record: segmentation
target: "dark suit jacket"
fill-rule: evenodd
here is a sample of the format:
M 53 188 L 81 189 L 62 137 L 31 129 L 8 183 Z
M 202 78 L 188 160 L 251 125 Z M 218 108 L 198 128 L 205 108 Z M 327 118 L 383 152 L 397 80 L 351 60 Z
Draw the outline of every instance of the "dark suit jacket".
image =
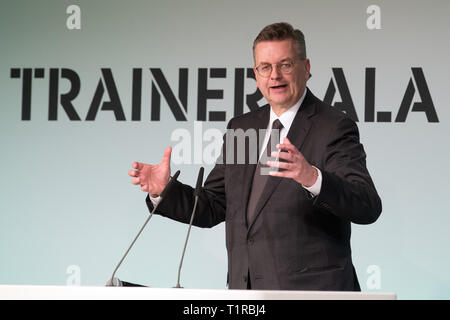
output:
M 359 133 L 356 124 L 343 113 L 323 103 L 308 90 L 304 100 L 288 132 L 288 137 L 309 162 L 321 170 L 323 180 L 320 194 L 314 198 L 295 180 L 270 176 L 257 206 L 255 219 L 246 225 L 246 209 L 256 164 L 223 164 L 219 161 L 211 171 L 200 194 L 194 224 L 200 227 L 212 227 L 225 220 L 226 225 L 226 244 L 228 255 L 228 280 L 230 289 L 247 289 L 247 275 L 251 276 L 252 289 L 305 290 L 360 290 L 356 274 L 352 263 L 350 241 L 351 223 L 366 224 L 374 222 L 381 213 L 381 202 L 367 169 L 365 160 L 366 156 L 362 145 L 359 140 Z M 176 182 L 164 200 L 158 206 L 157 213 L 188 224 L 194 200 L 192 187 Z M 270 106 L 264 106 L 255 111 L 233 118 L 228 125 L 228 129 L 266 129 L 269 121 Z M 147 196 L 147 204 L 151 210 L 153 206 Z M 222 150 L 224 160 L 227 151 L 225 146 Z M 229 142 L 225 134 L 224 146 Z

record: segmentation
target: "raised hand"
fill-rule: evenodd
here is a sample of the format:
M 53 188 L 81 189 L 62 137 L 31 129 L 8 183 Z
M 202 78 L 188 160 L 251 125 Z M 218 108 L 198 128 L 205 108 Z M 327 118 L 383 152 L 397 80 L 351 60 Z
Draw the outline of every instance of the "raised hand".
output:
M 137 162 L 133 162 L 132 167 L 133 169 L 129 171 L 129 175 L 133 178 L 131 182 L 136 185 L 140 185 L 142 191 L 147 192 L 153 197 L 159 196 L 164 189 L 168 182 L 170 178 L 170 162 L 172 149 L 170 146 L 165 149 L 162 161 L 159 164 L 153 165 Z
M 316 182 L 318 175 L 317 170 L 311 166 L 300 151 L 290 142 L 288 138 L 285 138 L 282 144 L 277 145 L 277 148 L 285 152 L 277 151 L 273 151 L 271 155 L 273 157 L 284 159 L 286 162 L 272 161 L 267 161 L 267 165 L 271 167 L 286 169 L 282 171 L 270 171 L 269 175 L 286 178 L 291 178 L 306 187 L 310 187 Z

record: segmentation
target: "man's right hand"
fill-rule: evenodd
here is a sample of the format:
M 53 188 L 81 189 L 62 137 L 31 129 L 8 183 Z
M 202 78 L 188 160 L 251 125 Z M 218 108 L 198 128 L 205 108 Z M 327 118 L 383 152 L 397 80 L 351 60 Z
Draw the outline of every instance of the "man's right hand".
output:
M 161 194 L 168 182 L 170 178 L 170 161 L 172 149 L 169 145 L 164 152 L 163 158 L 160 164 L 154 165 L 146 164 L 138 162 L 134 162 L 132 165 L 133 169 L 129 171 L 129 175 L 133 178 L 131 182 L 136 185 L 140 185 L 142 191 L 147 192 L 153 197 L 157 197 Z

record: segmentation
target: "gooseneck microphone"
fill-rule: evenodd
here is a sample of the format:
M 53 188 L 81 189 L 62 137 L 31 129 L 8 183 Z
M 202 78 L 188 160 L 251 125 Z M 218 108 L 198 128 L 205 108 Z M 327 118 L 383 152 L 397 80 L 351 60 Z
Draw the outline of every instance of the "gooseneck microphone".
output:
M 126 286 L 126 283 L 114 277 L 118 269 L 131 249 L 138 238 L 151 218 L 153 214 L 163 199 L 166 195 L 168 191 L 171 187 L 174 181 L 176 181 L 180 173 L 179 169 L 169 181 L 160 195 L 161 199 L 154 207 L 150 214 L 141 228 L 129 247 L 128 248 L 116 267 L 111 277 L 106 284 L 106 286 Z
M 177 284 L 176 284 L 175 288 L 182 288 L 180 285 L 180 278 L 182 265 L 187 245 L 189 237 L 190 232 L 195 214 L 196 209 L 199 196 L 200 192 L 200 190 L 203 184 L 203 179 L 204 169 L 202 166 L 199 171 L 197 182 L 194 194 L 195 197 L 193 211 L 192 209 L 191 217 L 185 242 L 184 247 L 182 254 L 181 260 L 179 265 L 178 272 Z

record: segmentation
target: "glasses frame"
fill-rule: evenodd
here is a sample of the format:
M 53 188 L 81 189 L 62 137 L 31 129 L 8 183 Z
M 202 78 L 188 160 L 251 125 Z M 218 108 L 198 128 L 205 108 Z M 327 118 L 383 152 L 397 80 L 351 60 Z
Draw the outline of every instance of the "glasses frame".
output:
M 278 70 L 283 74 L 291 74 L 294 69 L 295 64 L 299 61 L 303 61 L 306 59 L 297 59 L 287 58 L 273 64 L 266 63 L 262 63 L 255 67 L 256 70 L 261 77 L 268 78 L 272 74 L 273 70 L 273 66 L 276 65 L 277 69 Z M 267 75 L 262 74 L 260 70 L 263 64 L 266 65 L 270 66 L 270 70 Z M 286 63 L 291 63 L 292 65 L 292 70 L 286 72 L 281 69 L 281 66 Z

